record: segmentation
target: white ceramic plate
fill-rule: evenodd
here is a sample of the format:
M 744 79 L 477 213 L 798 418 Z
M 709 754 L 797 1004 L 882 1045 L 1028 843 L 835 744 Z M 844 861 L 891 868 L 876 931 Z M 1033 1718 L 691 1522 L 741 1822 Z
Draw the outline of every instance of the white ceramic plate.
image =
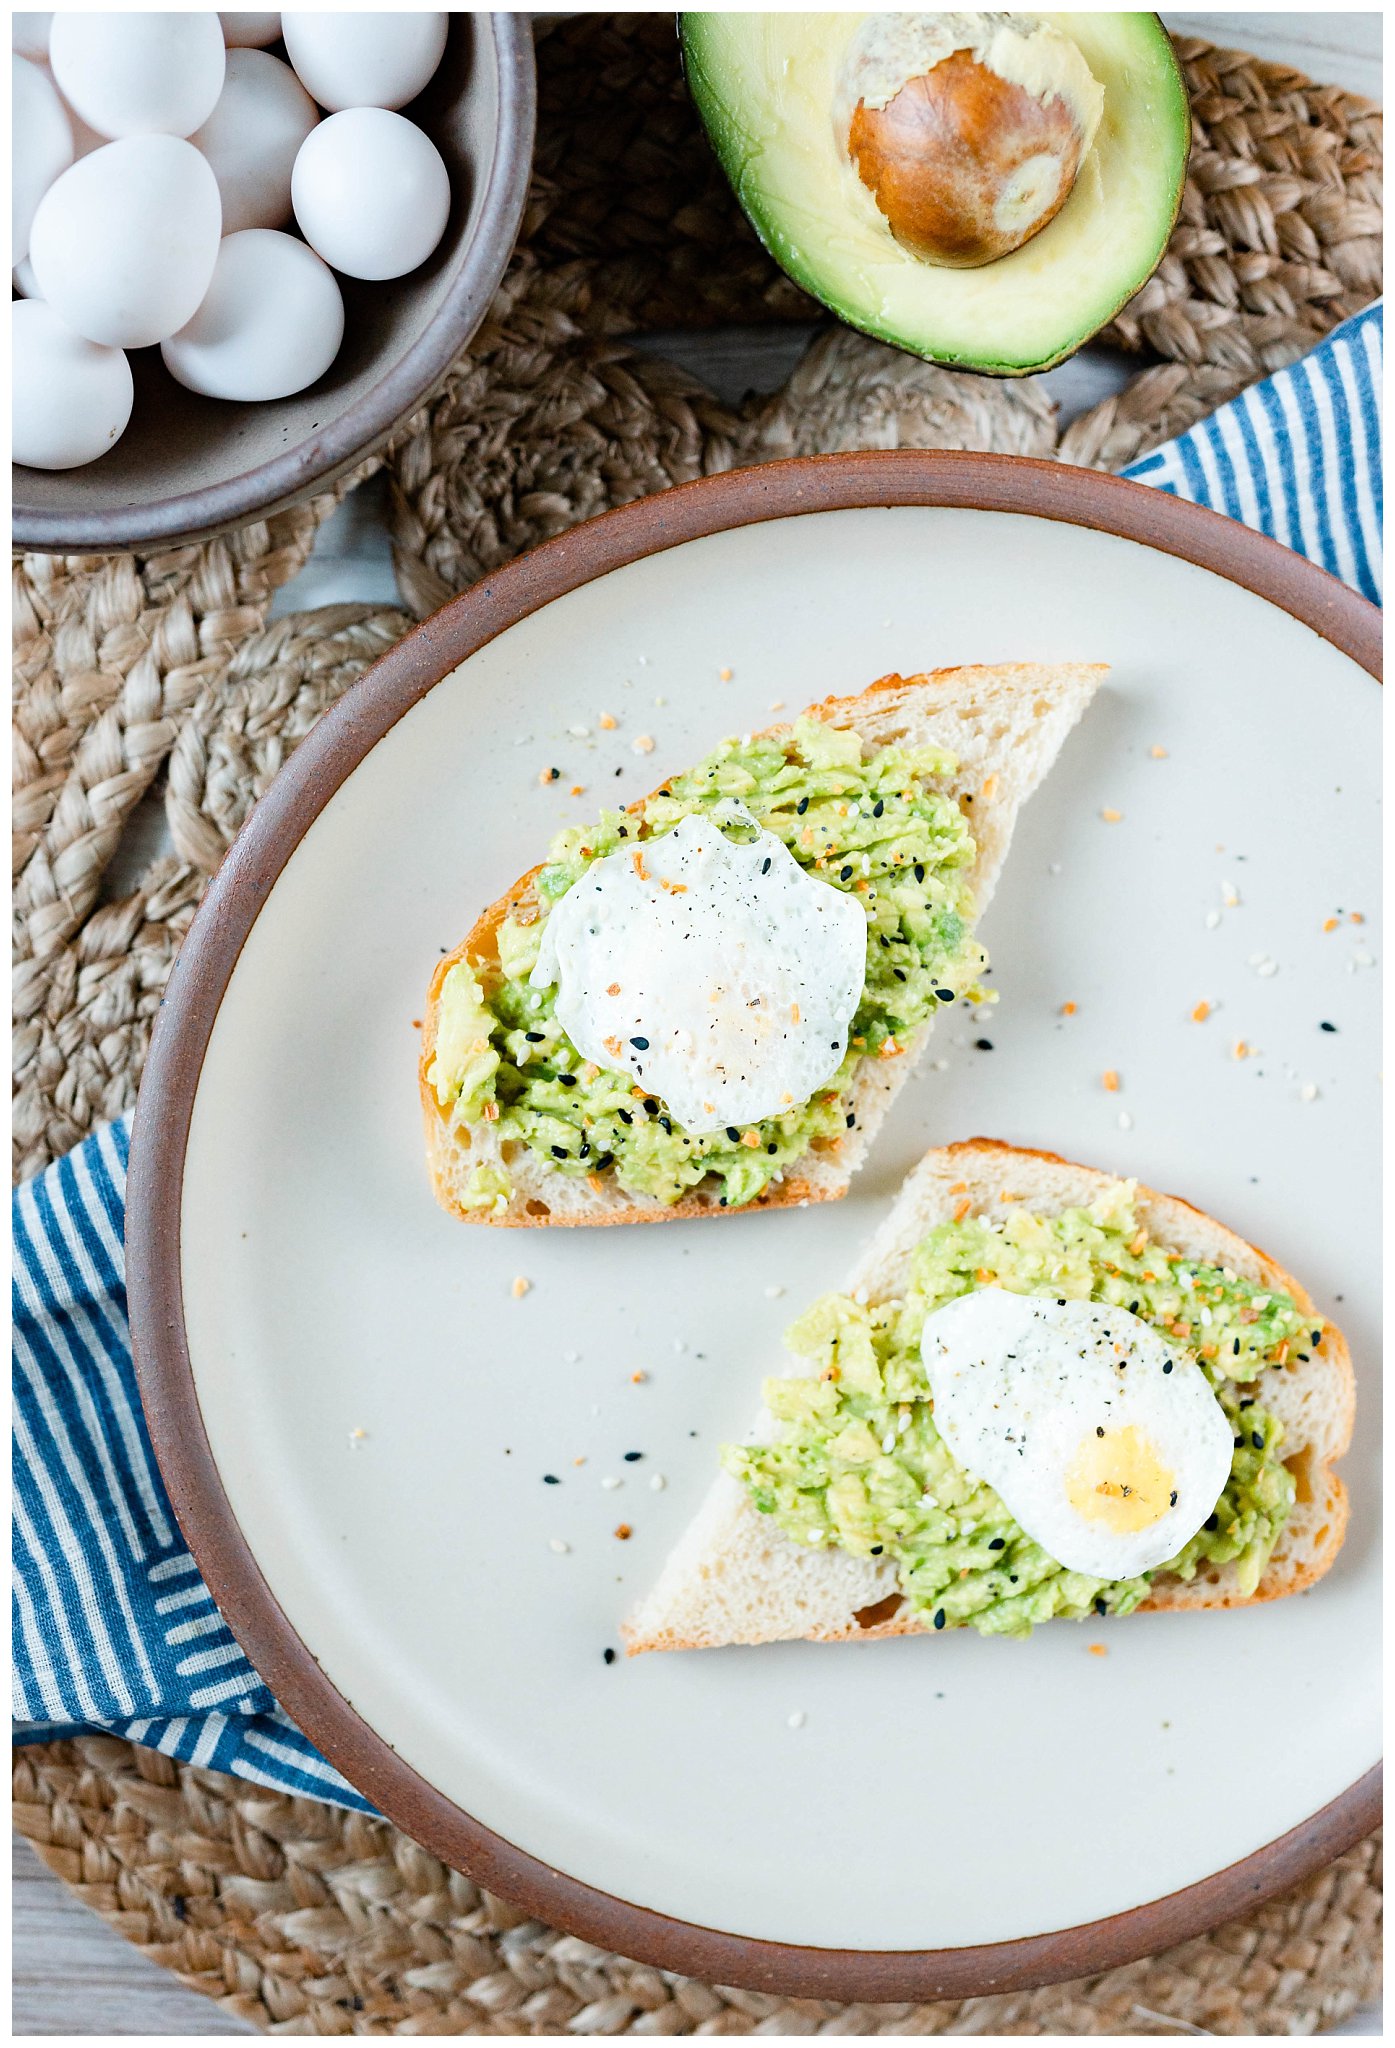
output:
M 150 1089 L 192 1093 L 179 1222 L 186 1355 L 213 1462 L 192 1474 L 164 1412 L 182 1363 L 153 1329 L 150 1246 L 132 1246 L 146 1398 L 181 1516 L 232 1619 L 344 1768 L 394 1803 L 315 1701 L 335 1692 L 423 1782 L 549 1872 L 674 1921 L 759 1942 L 844 1951 L 963 1951 L 1130 1914 L 1249 1858 L 1343 1796 L 1378 1760 L 1378 687 L 1354 660 L 1274 603 L 1176 555 L 1070 521 L 1113 485 L 1012 464 L 1050 517 L 922 503 L 805 512 L 671 544 L 586 581 L 499 632 L 386 730 L 298 839 L 233 857 L 154 1060 Z M 1333 1572 L 1307 1596 L 1232 1614 L 1173 1614 L 1043 1628 L 1027 1645 L 958 1632 L 930 1639 L 603 1660 L 711 1480 L 718 1444 L 746 1429 L 790 1316 L 842 1274 L 925 1146 L 980 1134 L 1047 1148 L 1188 1196 L 1290 1265 L 1350 1337 L 1360 1385 L 1349 1538 Z M 844 1203 L 712 1222 L 601 1231 L 466 1229 L 433 1206 L 420 1153 L 415 1029 L 434 962 L 566 822 L 642 793 L 718 740 L 894 669 L 1017 659 L 1109 661 L 1110 681 L 1023 818 L 984 931 L 1001 1000 L 989 1023 L 953 1012 Z M 323 1681 L 283 1654 L 225 1541 L 232 1525 Z M 324 746 L 298 792 L 296 834 L 337 774 Z M 136 1181 L 149 1194 L 158 1110 L 143 1107 Z M 1336 587 L 1294 567 L 1295 604 Z M 254 917 L 235 965 L 206 962 Z M 517 602 L 502 577 L 476 603 Z M 430 1831 L 404 1793 L 397 1817 Z

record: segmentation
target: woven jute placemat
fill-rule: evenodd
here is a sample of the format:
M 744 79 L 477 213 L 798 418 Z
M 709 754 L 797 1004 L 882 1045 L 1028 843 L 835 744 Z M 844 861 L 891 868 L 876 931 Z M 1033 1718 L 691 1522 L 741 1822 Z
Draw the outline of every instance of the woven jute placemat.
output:
M 1039 382 L 998 383 L 925 365 L 833 325 L 820 329 L 781 392 L 732 407 L 632 338 L 647 331 L 816 319 L 818 310 L 774 268 L 746 226 L 698 130 L 680 81 L 670 17 L 581 15 L 539 32 L 540 146 L 523 236 L 495 304 L 473 344 L 387 452 L 319 498 L 215 541 L 133 558 L 24 557 L 15 563 L 15 1177 L 29 1175 L 133 1103 L 159 995 L 204 887 L 250 808 L 316 718 L 410 623 L 521 550 L 601 510 L 680 481 L 781 455 L 870 446 L 969 446 L 1117 468 L 1300 353 L 1380 291 L 1381 125 L 1371 105 L 1248 55 L 1180 42 L 1196 123 L 1184 209 L 1163 266 L 1105 335 L 1139 365 L 1123 391 L 1062 430 Z M 705 1987 L 616 1958 L 520 1917 L 382 1821 L 268 1793 L 108 1737 L 15 1750 L 16 1824 L 76 1893 L 155 1960 L 263 2029 L 299 2033 L 1026 2033 L 1310 2033 L 1375 1994 L 1379 1956 L 1379 1841 L 1372 1837 L 1287 1898 L 1155 1960 L 1064 1987 L 955 2005 L 844 2007 Z M 317 529 L 347 488 L 386 467 L 401 608 L 349 604 L 270 620 L 272 597 L 307 560 Z M 119 891 L 109 879 L 117 849 L 147 827 L 162 810 L 168 845 Z

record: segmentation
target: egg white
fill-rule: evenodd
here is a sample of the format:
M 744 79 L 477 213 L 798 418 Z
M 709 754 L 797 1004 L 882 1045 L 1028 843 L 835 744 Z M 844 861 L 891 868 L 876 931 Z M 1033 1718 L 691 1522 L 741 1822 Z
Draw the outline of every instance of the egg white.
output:
M 1021 1295 L 986 1287 L 948 1303 L 926 1318 L 921 1352 L 933 1396 L 935 1425 L 951 1454 L 966 1471 L 995 1490 L 1014 1519 L 1054 1560 L 1069 1569 L 1107 1580 L 1128 1579 L 1155 1568 L 1177 1554 L 1213 1513 L 1230 1473 L 1234 1441 L 1230 1424 L 1199 1364 L 1128 1310 L 1093 1302 Z M 1143 1516 L 1140 1528 L 1110 1526 L 1111 1517 Z
M 711 813 L 690 815 L 671 832 L 595 861 L 549 913 L 531 986 L 556 987 L 555 1014 L 578 1052 L 603 1070 L 631 1073 L 691 1136 L 759 1122 L 805 1102 L 838 1071 L 865 982 L 867 923 L 860 901 L 804 870 L 774 834 L 758 829 L 743 805 L 725 804 L 722 821 L 754 836 L 730 839 Z

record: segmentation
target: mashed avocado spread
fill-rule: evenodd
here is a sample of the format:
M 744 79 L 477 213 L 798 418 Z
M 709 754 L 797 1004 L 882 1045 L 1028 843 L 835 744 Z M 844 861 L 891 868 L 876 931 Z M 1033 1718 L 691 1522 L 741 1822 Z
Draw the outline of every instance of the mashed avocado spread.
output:
M 903 1595 L 938 1628 L 969 1623 L 985 1634 L 1023 1635 L 1051 1617 L 1130 1612 L 1146 1597 L 1154 1575 L 1190 1577 L 1207 1564 L 1237 1562 L 1240 1591 L 1253 1592 L 1294 1503 L 1296 1481 L 1281 1459 L 1283 1427 L 1263 1406 L 1264 1375 L 1306 1357 L 1323 1333 L 1290 1299 L 1224 1269 L 1196 1262 L 1151 1240 L 1136 1219 L 1133 1184 L 1119 1182 L 1091 1205 L 1048 1218 L 1007 1205 L 1000 1218 L 970 1215 L 931 1230 L 912 1257 L 905 1296 L 867 1305 L 845 1295 L 824 1296 L 788 1332 L 787 1345 L 813 1372 L 765 1382 L 765 1406 L 782 1428 L 775 1443 L 723 1448 L 723 1464 L 748 1488 L 753 1504 L 794 1540 L 895 1561 Z M 1089 1300 L 1128 1309 L 1196 1357 L 1233 1428 L 1231 1477 L 1206 1524 L 1158 1573 L 1112 1583 L 1066 1570 L 1015 1524 L 994 1492 L 955 1464 L 936 1431 L 919 1341 L 927 1315 L 956 1297 L 989 1284 L 1020 1293 Z
M 457 962 L 444 979 L 429 1084 L 454 1125 L 493 1122 L 501 1139 L 519 1140 L 561 1173 L 614 1177 L 622 1188 L 672 1205 L 711 1175 L 723 1206 L 747 1205 L 811 1147 L 836 1148 L 855 1119 L 845 1095 L 861 1058 L 896 1056 L 936 1009 L 966 994 L 977 1000 L 986 957 L 972 934 L 973 907 L 966 879 L 976 853 L 969 826 L 946 782 L 957 764 L 943 749 L 888 746 L 865 754 L 858 734 L 803 717 L 779 733 L 726 741 L 692 771 L 674 778 L 633 812 L 607 811 L 592 828 L 570 827 L 558 834 L 536 882 L 537 899 L 504 919 L 497 930 L 498 961 Z M 867 919 L 867 975 L 842 1065 L 811 1099 L 760 1123 L 692 1137 L 627 1073 L 607 1072 L 581 1059 L 554 1017 L 555 990 L 529 987 L 548 911 L 600 857 L 672 831 L 683 818 L 734 797 L 813 874 L 862 900 Z M 481 1167 L 472 1175 L 468 1199 L 483 1207 L 503 1205 L 510 1189 L 502 1168 Z

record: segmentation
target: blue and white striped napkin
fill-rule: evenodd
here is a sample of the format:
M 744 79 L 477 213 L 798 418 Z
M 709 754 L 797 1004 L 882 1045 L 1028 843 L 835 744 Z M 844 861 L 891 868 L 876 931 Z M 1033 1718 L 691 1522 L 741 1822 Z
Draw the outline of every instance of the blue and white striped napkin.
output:
M 279 1789 L 366 1809 L 361 1798 L 285 1717 L 226 1626 L 178 1532 L 150 1447 L 131 1366 L 122 1249 L 129 1118 L 94 1136 L 17 1192 L 14 1202 L 15 1307 L 14 1610 L 15 1739 L 26 1742 L 97 1730 L 123 1735 L 176 1757 Z M 1338 328 L 1310 357 L 1252 390 L 1125 473 L 1147 483 L 1230 514 L 1288 544 L 1369 597 L 1378 597 L 1381 496 L 1380 379 L 1381 311 L 1375 306 Z

